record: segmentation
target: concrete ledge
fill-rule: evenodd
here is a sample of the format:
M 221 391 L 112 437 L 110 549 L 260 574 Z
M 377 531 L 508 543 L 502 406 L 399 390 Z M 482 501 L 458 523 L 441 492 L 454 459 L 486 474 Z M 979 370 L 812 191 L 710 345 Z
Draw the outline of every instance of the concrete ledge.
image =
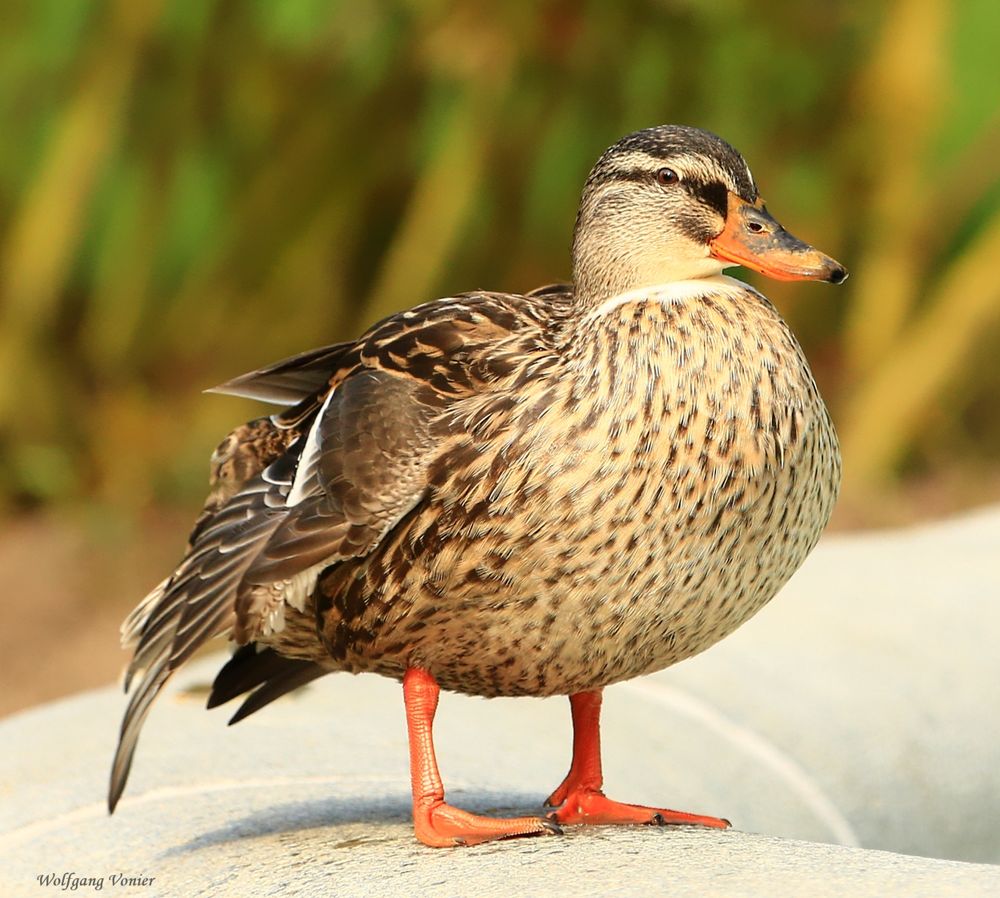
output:
M 124 699 L 111 687 L 0 720 L 0 896 L 42 895 L 62 888 L 38 883 L 38 875 L 103 877 L 103 893 L 146 895 L 547 895 L 569 887 L 578 895 L 684 894 L 721 895 L 1000 895 L 1000 867 L 958 861 L 1000 862 L 1000 722 L 996 716 L 1000 671 L 995 635 L 1000 631 L 1000 509 L 946 523 L 899 532 L 827 539 L 773 604 L 722 645 L 667 672 L 607 690 L 605 729 L 607 785 L 612 796 L 731 817 L 738 831 L 587 828 L 550 838 L 435 852 L 417 845 L 410 830 L 405 733 L 399 687 L 378 677 L 329 677 L 232 728 L 224 727 L 229 709 L 204 712 L 205 689 L 222 658 L 209 658 L 183 672 L 155 709 L 140 744 L 132 780 L 114 819 L 104 809 L 106 777 Z M 564 700 L 481 700 L 445 695 L 437 729 L 439 756 L 451 800 L 488 812 L 530 813 L 565 773 L 569 749 L 568 705 Z M 154 881 L 131 887 L 110 882 L 115 873 Z

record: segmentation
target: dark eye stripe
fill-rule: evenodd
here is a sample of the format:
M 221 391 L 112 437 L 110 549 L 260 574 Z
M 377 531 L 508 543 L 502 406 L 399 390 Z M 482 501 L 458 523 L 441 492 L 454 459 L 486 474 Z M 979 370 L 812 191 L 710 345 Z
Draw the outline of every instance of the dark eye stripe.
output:
M 725 185 L 718 181 L 689 181 L 685 185 L 690 192 L 711 208 L 716 211 L 725 219 L 728 211 L 728 190 Z
M 685 189 L 692 195 L 711 208 L 725 219 L 728 209 L 728 188 L 722 183 L 716 180 L 705 180 L 689 175 L 685 175 L 680 178 L 679 185 Z M 657 172 L 644 168 L 637 167 L 626 169 L 614 169 L 607 172 L 592 182 L 591 186 L 612 181 L 655 182 Z

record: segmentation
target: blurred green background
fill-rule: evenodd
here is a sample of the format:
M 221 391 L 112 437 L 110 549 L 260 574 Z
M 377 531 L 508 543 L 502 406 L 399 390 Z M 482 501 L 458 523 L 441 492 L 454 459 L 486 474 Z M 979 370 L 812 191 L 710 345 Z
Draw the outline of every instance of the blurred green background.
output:
M 569 243 L 580 187 L 598 153 L 627 131 L 663 122 L 697 124 L 723 135 L 747 156 L 772 212 L 795 233 L 844 262 L 853 275 L 843 288 L 762 283 L 802 340 L 841 433 L 847 470 L 839 526 L 892 523 L 1000 498 L 1000 286 L 996 262 L 1000 257 L 1000 9 L 995 0 L 825 0 L 536 3 L 279 0 L 7 0 L 0 37 L 0 506 L 6 519 L 0 571 L 22 578 L 27 605 L 80 605 L 79 628 L 128 607 L 165 572 L 205 491 L 208 454 L 232 425 L 260 413 L 252 404 L 199 392 L 205 387 L 302 349 L 354 335 L 377 317 L 440 295 L 481 287 L 519 292 L 569 275 Z

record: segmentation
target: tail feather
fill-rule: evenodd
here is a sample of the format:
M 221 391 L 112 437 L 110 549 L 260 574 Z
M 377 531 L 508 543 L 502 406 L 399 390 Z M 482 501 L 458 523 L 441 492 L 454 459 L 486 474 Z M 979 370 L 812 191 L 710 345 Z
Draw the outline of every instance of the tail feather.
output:
M 229 721 L 230 726 L 235 724 L 286 694 L 328 673 L 324 668 L 310 662 L 299 662 L 304 666 L 289 669 L 254 691 L 241 705 L 237 711 Z
M 126 691 L 135 684 L 135 690 L 125 711 L 118 745 L 113 762 L 109 790 L 109 809 L 113 812 L 125 786 L 140 731 L 153 701 L 176 669 L 210 638 L 231 631 L 235 618 L 235 600 L 245 572 L 282 519 L 282 514 L 269 513 L 264 498 L 268 489 L 275 489 L 258 478 L 247 490 L 238 494 L 218 511 L 212 524 L 204 529 L 174 575 L 150 593 L 123 626 L 123 633 L 136 652 L 125 674 Z M 239 548 L 228 552 L 221 546 L 238 532 L 243 536 L 247 531 L 253 531 L 253 539 L 239 539 Z
M 289 660 L 269 648 L 262 649 L 255 643 L 251 642 L 238 648 L 216 675 L 207 703 L 209 709 L 219 706 L 259 686 L 282 671 Z
M 315 662 L 284 657 L 269 648 L 258 650 L 257 646 L 251 643 L 238 649 L 217 675 L 208 700 L 207 707 L 214 708 L 248 692 L 253 692 L 243 703 L 229 723 L 236 723 L 283 695 L 327 673 L 326 669 Z
M 148 671 L 130 700 L 122 723 L 119 740 L 113 761 L 109 787 L 108 802 L 109 813 L 113 813 L 123 792 L 128 778 L 140 731 L 154 700 L 172 673 L 165 658 L 156 668 Z

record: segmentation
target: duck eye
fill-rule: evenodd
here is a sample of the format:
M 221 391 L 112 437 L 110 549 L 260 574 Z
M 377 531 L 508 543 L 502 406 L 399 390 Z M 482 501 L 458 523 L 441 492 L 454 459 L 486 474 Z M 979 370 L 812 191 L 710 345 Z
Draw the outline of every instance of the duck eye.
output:
M 678 183 L 680 179 L 677 173 L 672 168 L 662 168 L 656 171 L 656 177 L 657 183 L 663 186 L 670 186 Z

